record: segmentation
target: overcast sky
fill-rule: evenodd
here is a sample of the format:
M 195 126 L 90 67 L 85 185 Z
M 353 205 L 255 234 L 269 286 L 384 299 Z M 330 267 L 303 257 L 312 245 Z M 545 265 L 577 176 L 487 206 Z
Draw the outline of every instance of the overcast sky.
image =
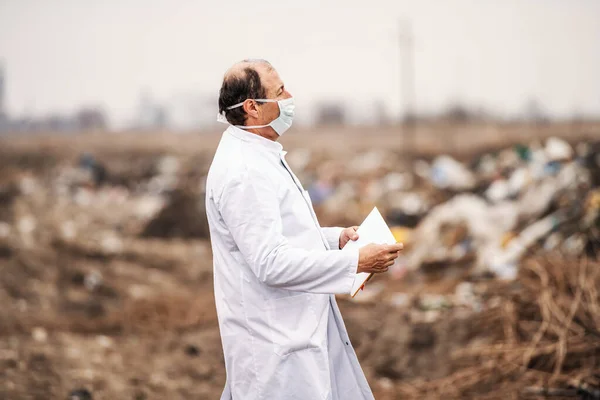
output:
M 141 90 L 148 88 L 157 99 L 168 101 L 179 96 L 194 93 L 216 96 L 224 71 L 235 61 L 248 57 L 270 59 L 297 100 L 298 114 L 307 116 L 319 100 L 340 101 L 353 107 L 357 114 L 370 112 L 373 102 L 380 100 L 388 113 L 395 114 L 401 109 L 398 46 L 398 28 L 400 17 L 412 21 L 415 44 L 417 106 L 419 111 L 436 111 L 454 102 L 486 107 L 504 114 L 518 113 L 530 99 L 537 99 L 553 116 L 568 116 L 576 111 L 600 116 L 600 0 L 423 0 L 415 1 L 381 0 L 358 1 L 350 0 L 255 0 L 197 1 L 175 0 L 0 0 L 0 58 L 4 62 L 7 78 L 6 108 L 15 116 L 26 112 L 42 115 L 54 112 L 69 112 L 84 104 L 99 104 L 106 108 L 117 123 L 127 120 L 135 111 Z

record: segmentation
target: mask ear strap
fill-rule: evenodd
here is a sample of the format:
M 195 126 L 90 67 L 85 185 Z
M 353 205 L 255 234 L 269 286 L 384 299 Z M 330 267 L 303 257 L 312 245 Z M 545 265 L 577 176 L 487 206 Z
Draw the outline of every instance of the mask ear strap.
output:
M 265 125 L 260 125 L 252 126 L 234 125 L 234 126 L 239 128 L 242 129 L 251 129 L 262 128 L 270 126 L 269 124 Z
M 274 99 L 245 99 L 247 100 L 253 100 L 257 102 L 278 102 L 278 100 Z M 229 110 L 237 108 L 243 106 L 245 100 L 244 101 L 228 107 L 225 109 Z
M 230 106 L 225 109 L 229 110 L 234 109 L 240 107 L 244 104 L 245 101 L 238 103 L 234 105 Z

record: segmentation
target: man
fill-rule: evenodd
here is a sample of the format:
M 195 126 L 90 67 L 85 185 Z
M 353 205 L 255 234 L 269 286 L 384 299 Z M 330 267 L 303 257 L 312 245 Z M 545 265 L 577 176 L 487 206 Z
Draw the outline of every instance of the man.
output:
M 294 113 L 293 99 L 275 70 L 267 61 L 245 60 L 233 66 L 225 75 L 219 97 L 220 118 L 230 124 L 220 142 L 207 178 L 206 205 L 213 250 L 215 297 L 224 354 L 227 379 L 221 400 L 353 400 L 374 399 L 349 340 L 334 294 L 350 293 L 356 272 L 385 272 L 397 256 L 403 245 L 368 245 L 356 251 L 340 251 L 348 241 L 357 239 L 356 228 L 320 228 L 309 197 L 285 160 L 285 153 L 277 140 L 291 126 Z

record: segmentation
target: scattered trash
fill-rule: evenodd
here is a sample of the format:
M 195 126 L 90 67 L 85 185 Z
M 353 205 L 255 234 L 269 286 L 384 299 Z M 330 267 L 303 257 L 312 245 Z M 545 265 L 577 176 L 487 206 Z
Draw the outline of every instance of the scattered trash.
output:
M 178 189 L 171 193 L 164 207 L 157 214 L 154 218 L 150 220 L 141 233 L 141 237 L 168 238 L 209 238 L 208 225 L 204 208 L 204 197 L 199 193 L 185 189 Z
M 558 212 L 533 223 L 526 228 L 516 237 L 508 242 L 505 249 L 500 250 L 496 253 L 492 252 L 488 253 L 489 258 L 483 262 L 488 262 L 489 270 L 497 275 L 500 279 L 511 280 L 516 278 L 517 274 L 517 263 L 524 253 L 535 243 L 542 238 L 546 236 L 560 224 L 564 219 L 563 214 Z
M 385 151 L 381 150 L 374 150 L 372 151 L 368 151 L 358 155 L 348 166 L 352 174 L 358 176 L 363 176 L 376 173 L 385 167 L 387 162 L 391 161 L 394 157 Z
M 22 218 L 17 222 L 17 228 L 20 233 L 24 236 L 27 236 L 31 235 L 36 228 L 37 222 L 36 224 L 36 219 L 32 216 L 26 216 Z
M 558 138 L 553 137 L 548 139 L 546 143 L 545 150 L 547 157 L 549 161 L 565 161 L 570 160 L 573 156 L 574 152 L 571 146 L 567 142 L 563 140 Z
M 462 282 L 457 285 L 454 292 L 453 301 L 454 305 L 467 307 L 477 312 L 481 311 L 483 307 L 482 302 L 475 293 L 474 289 L 474 285 L 470 282 Z
M 433 294 L 422 294 L 419 299 L 419 303 L 420 307 L 424 310 L 438 310 L 452 307 L 452 303 L 447 297 L 443 295 Z
M 68 400 L 93 400 L 92 394 L 89 390 L 84 388 L 83 388 L 73 390 L 69 393 L 69 397 Z
M 200 350 L 197 346 L 189 344 L 185 346 L 185 354 L 191 357 L 196 357 L 200 355 Z
M 286 155 L 286 160 L 291 167 L 295 171 L 301 171 L 305 170 L 308 166 L 312 158 L 312 150 L 305 148 L 299 148 L 291 152 Z
M 25 175 L 20 179 L 19 184 L 20 192 L 24 195 L 30 195 L 34 193 L 39 190 L 40 190 L 38 183 L 34 177 L 27 175 Z
M 101 246 L 104 251 L 109 254 L 113 254 L 120 253 L 123 249 L 123 244 L 122 239 L 112 232 L 106 232 L 103 236 L 101 240 Z
M 76 237 L 77 232 L 75 223 L 72 221 L 66 221 L 61 224 L 61 234 L 63 238 L 68 240 L 73 239 Z
M 457 191 L 461 191 L 471 189 L 475 186 L 475 178 L 472 172 L 470 171 L 463 165 L 449 156 L 438 156 L 433 163 L 431 169 L 430 179 L 435 186 L 442 189 L 451 189 Z
M 485 194 L 488 200 L 495 203 L 504 200 L 508 198 L 510 194 L 510 190 L 509 183 L 504 179 L 498 179 L 492 183 L 486 191 Z
M 46 342 L 48 336 L 47 332 L 44 328 L 40 327 L 35 327 L 32 331 L 32 335 L 33 339 L 37 342 Z
M 96 340 L 99 345 L 104 348 L 111 348 L 113 345 L 113 340 L 109 337 L 102 335 L 100 335 L 96 337 Z
M 89 291 L 93 291 L 97 289 L 102 283 L 103 282 L 102 275 L 99 271 L 93 271 L 90 273 L 85 275 L 84 280 L 84 285 Z
M 90 153 L 83 153 L 80 158 L 78 165 L 81 169 L 88 172 L 92 178 L 95 185 L 100 185 L 104 183 L 107 178 L 107 174 L 106 167 L 100 162 Z
M 154 195 L 143 195 L 137 200 L 137 204 L 135 208 L 135 215 L 139 218 L 145 220 L 149 219 L 153 217 L 163 208 L 165 204 L 165 200 L 162 196 Z
M 8 237 L 11 231 L 11 228 L 9 224 L 4 222 L 0 222 L 0 238 L 4 238 Z
M 411 296 L 405 293 L 394 293 L 390 299 L 390 304 L 391 304 L 396 307 L 402 308 L 407 307 L 410 305 L 412 299 Z

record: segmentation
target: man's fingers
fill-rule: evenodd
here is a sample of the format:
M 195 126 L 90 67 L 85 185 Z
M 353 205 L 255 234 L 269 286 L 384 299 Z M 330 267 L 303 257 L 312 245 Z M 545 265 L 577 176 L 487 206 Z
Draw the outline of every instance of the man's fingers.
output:
M 394 259 L 388 261 L 384 264 L 384 268 L 386 268 L 386 269 L 390 266 L 394 264 Z
M 402 250 L 404 246 L 403 247 L 403 243 L 396 243 L 387 246 L 386 251 L 389 253 L 395 253 Z
M 388 254 L 387 259 L 387 261 L 392 261 L 396 259 L 397 257 L 398 259 L 399 253 L 395 252 L 397 253 L 392 253 Z

